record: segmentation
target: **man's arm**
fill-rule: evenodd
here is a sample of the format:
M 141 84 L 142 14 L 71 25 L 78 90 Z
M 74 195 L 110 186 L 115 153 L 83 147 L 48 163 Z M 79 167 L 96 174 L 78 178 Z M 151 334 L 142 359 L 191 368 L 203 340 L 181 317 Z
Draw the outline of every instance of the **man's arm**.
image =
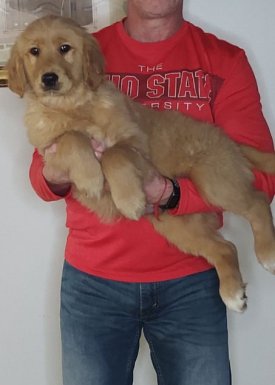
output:
M 71 185 L 66 175 L 58 175 L 55 170 L 51 170 L 46 167 L 45 166 L 42 156 L 41 156 L 36 149 L 33 154 L 32 162 L 30 168 L 29 174 L 31 183 L 33 188 L 40 198 L 46 201 L 54 201 L 59 200 L 70 194 Z
M 244 51 L 240 51 L 239 56 L 236 61 L 235 66 L 232 70 L 231 76 L 226 80 L 216 100 L 214 111 L 215 118 L 215 122 L 218 126 L 222 127 L 231 139 L 238 143 L 243 143 L 256 148 L 264 152 L 274 152 L 274 147 L 272 137 L 266 121 L 263 115 L 261 102 L 257 84 L 255 77 Z M 266 193 L 271 201 L 275 192 L 275 176 L 261 172 L 260 170 L 254 170 L 255 181 L 254 185 L 257 189 Z

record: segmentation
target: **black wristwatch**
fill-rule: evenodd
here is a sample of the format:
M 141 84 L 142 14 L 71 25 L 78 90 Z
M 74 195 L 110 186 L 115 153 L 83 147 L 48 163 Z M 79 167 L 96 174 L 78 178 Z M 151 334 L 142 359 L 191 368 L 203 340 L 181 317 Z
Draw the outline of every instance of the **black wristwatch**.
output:
M 177 206 L 180 199 L 180 187 L 177 181 L 177 180 L 168 178 L 172 183 L 173 187 L 173 191 L 166 204 L 162 205 L 159 206 L 160 209 L 164 210 L 173 209 Z

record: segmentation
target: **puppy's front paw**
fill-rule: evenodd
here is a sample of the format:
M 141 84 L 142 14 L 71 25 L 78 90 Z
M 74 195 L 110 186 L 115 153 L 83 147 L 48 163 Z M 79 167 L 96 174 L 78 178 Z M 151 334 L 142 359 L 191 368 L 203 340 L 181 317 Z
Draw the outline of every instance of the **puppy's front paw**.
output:
M 88 182 L 89 183 L 84 184 L 81 189 L 89 198 L 95 198 L 99 199 L 101 197 L 103 190 L 104 182 L 104 178 L 102 174 L 100 174 L 95 177 L 89 179 Z
M 120 213 L 127 218 L 134 220 L 138 220 L 145 212 L 146 201 L 145 198 L 143 191 L 138 191 L 133 195 L 131 195 L 127 197 L 115 197 L 113 194 L 113 199 L 116 206 Z
M 79 191 L 84 194 L 88 197 L 93 198 L 98 198 L 102 195 L 104 183 L 104 177 L 101 171 L 101 167 L 84 167 L 73 175 L 72 174 L 71 178 L 77 189 Z

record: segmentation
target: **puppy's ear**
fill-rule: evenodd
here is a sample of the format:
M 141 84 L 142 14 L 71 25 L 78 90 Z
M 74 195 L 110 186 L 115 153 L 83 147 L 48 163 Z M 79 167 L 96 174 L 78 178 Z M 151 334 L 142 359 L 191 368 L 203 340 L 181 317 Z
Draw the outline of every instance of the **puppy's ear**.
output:
M 23 97 L 26 88 L 27 82 L 27 81 L 24 68 L 23 60 L 18 53 L 17 44 L 15 44 L 12 48 L 9 60 L 7 64 L 8 76 L 8 85 L 11 90 L 16 93 L 21 97 Z
M 104 70 L 104 63 L 103 54 L 102 54 L 98 43 L 95 38 L 87 34 L 84 39 L 83 65 L 83 72 L 85 81 L 89 86 L 92 90 L 96 90 L 101 83 L 104 79 L 105 75 Z

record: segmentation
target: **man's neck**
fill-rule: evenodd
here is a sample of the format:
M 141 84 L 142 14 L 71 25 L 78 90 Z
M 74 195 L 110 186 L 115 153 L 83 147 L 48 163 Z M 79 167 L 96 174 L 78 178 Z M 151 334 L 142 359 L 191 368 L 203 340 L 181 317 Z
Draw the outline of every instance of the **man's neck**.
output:
M 155 42 L 167 39 L 179 30 L 183 22 L 182 16 L 177 14 L 162 18 L 140 18 L 130 13 L 126 19 L 125 18 L 124 27 L 127 33 L 134 39 L 141 42 Z

